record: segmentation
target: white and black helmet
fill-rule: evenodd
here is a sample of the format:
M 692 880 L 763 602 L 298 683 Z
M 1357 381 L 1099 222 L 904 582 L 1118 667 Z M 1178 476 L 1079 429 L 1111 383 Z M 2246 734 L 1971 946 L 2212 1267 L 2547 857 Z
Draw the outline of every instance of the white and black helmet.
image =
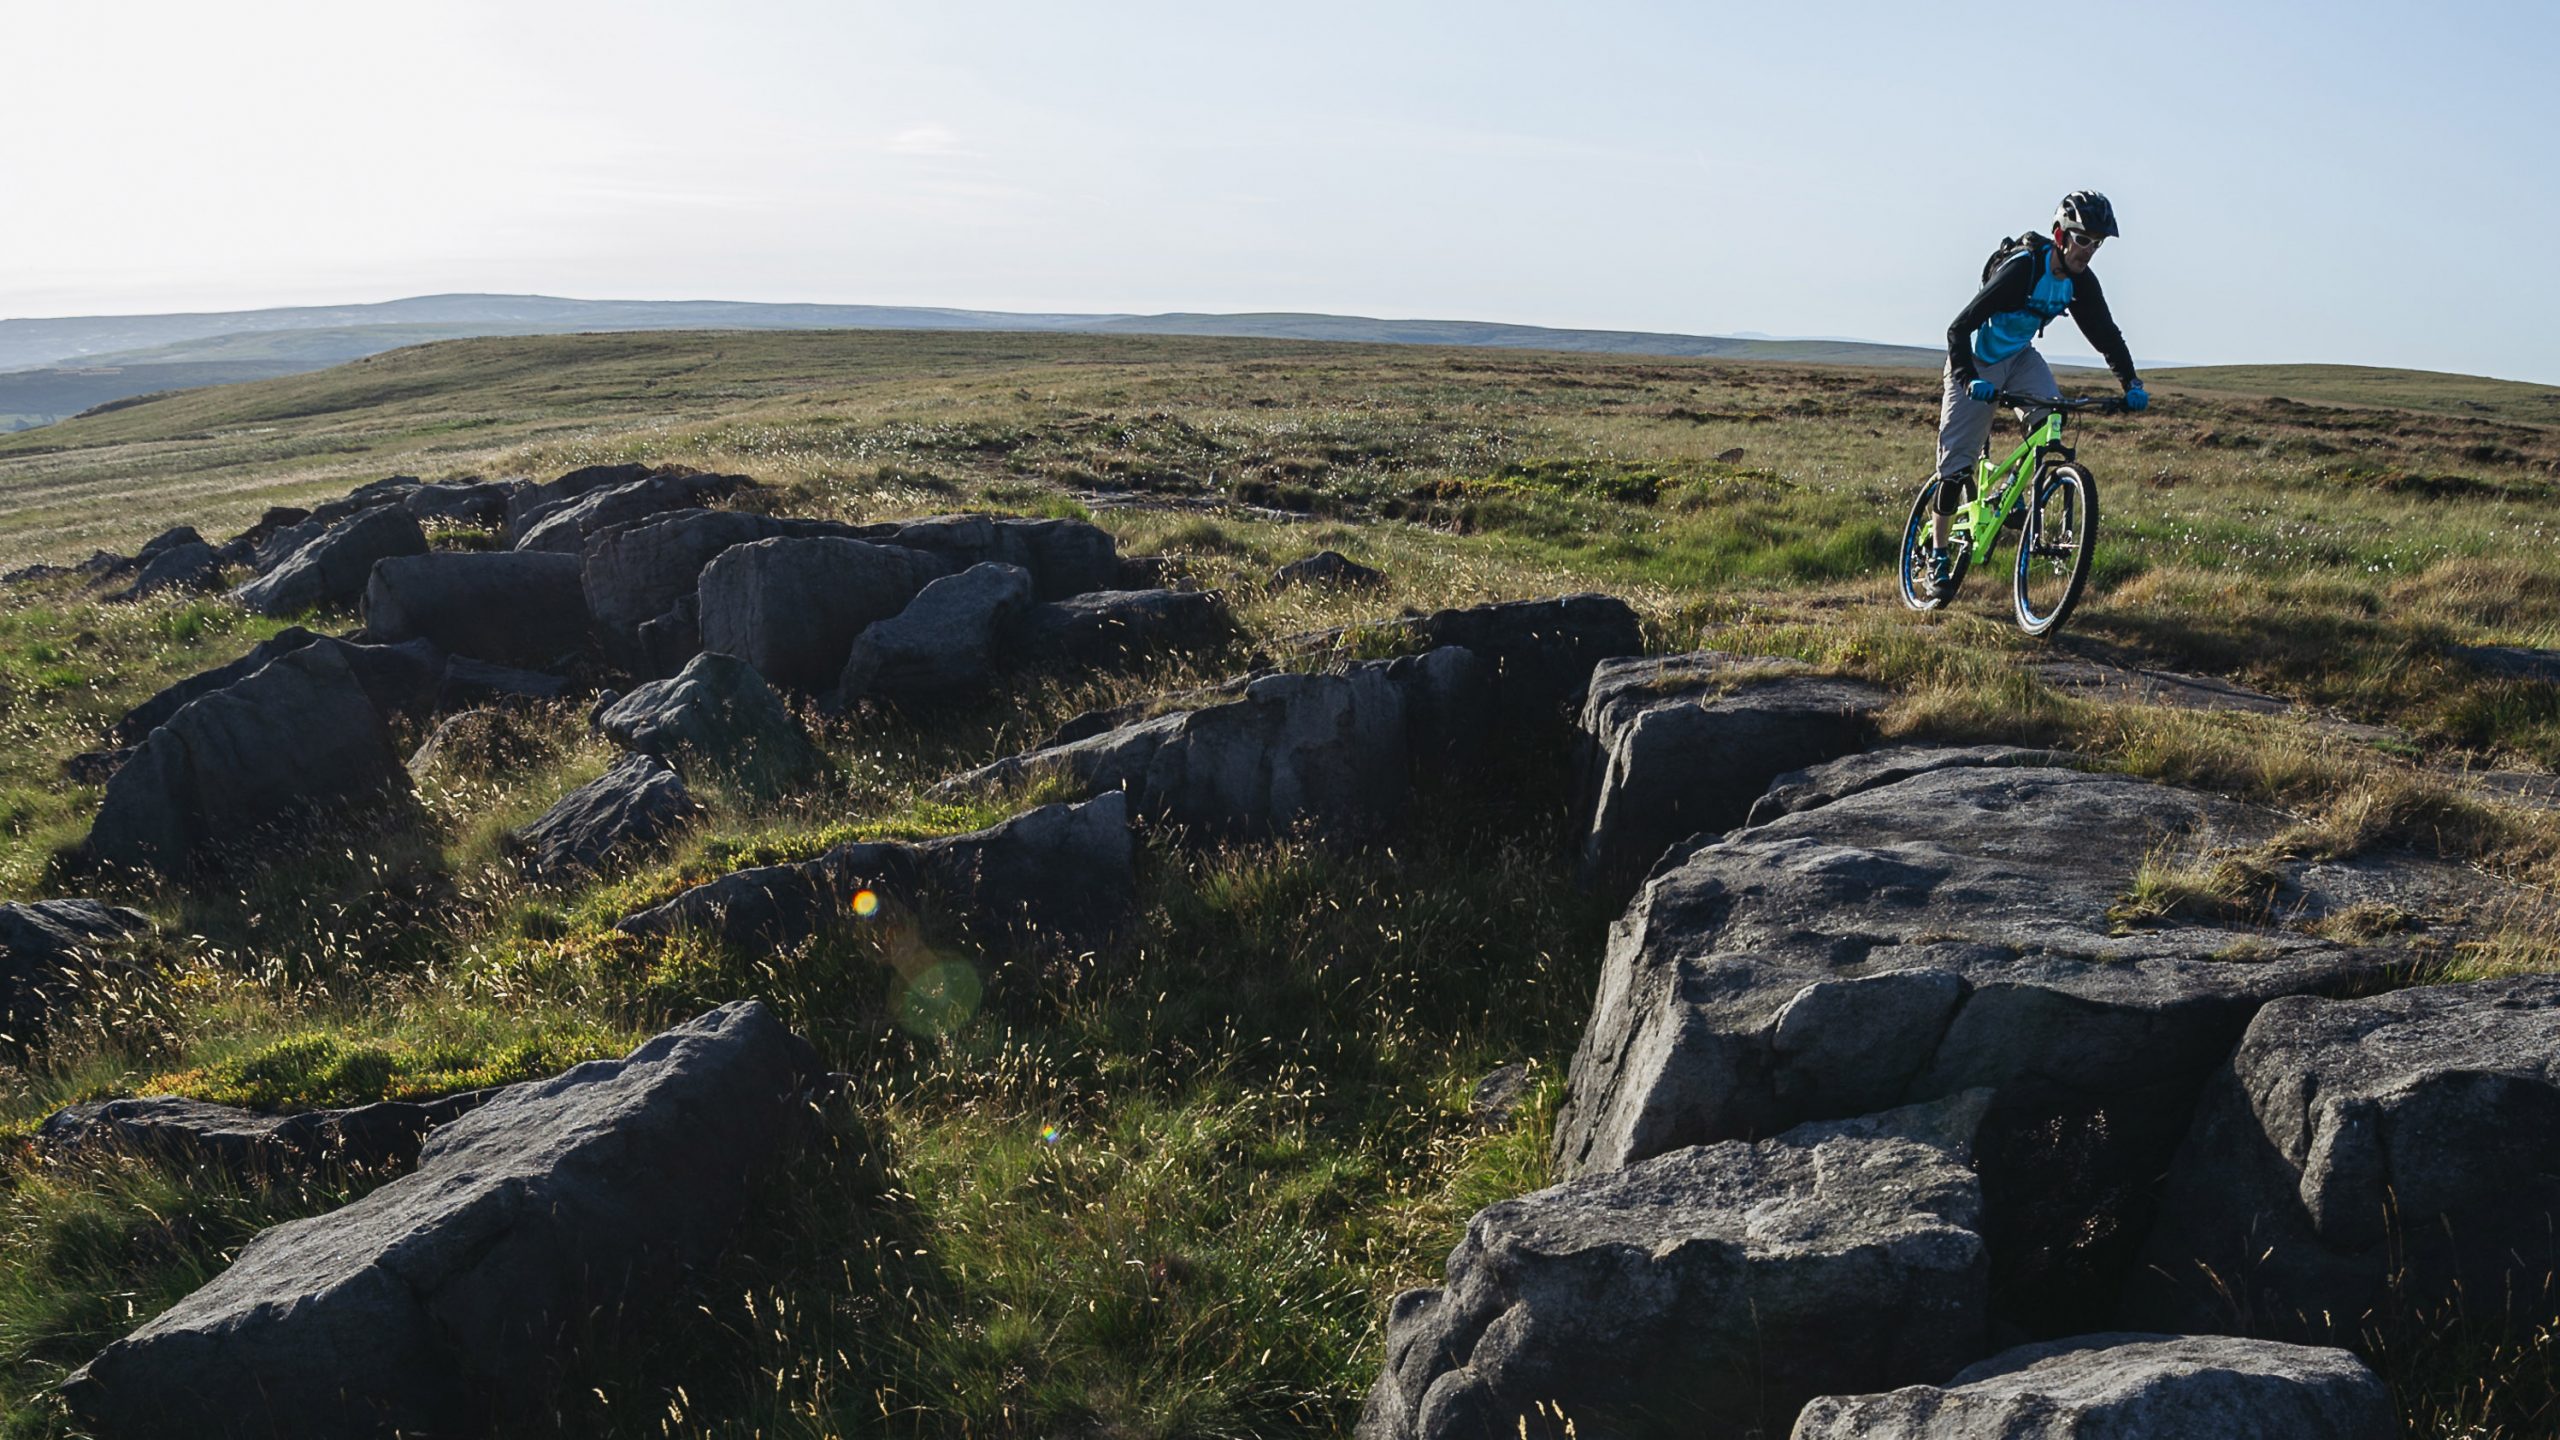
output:
M 2055 225 L 2103 238 L 2113 238 L 2120 234 L 2112 206 L 2107 197 L 2098 192 L 2083 190 L 2069 193 L 2059 203 L 2055 219 Z

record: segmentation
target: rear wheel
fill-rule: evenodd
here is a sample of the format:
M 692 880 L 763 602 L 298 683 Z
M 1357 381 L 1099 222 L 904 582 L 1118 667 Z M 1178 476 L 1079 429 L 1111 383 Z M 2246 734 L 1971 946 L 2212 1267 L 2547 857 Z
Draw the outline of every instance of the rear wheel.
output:
M 1933 564 L 1940 552 L 1931 539 L 1937 495 L 1942 484 L 1956 484 L 1960 502 L 1969 483 L 1961 480 L 1951 482 L 1934 477 L 1922 485 L 1913 504 L 1900 550 L 1898 588 L 1903 603 L 1914 610 L 1941 610 L 1955 595 L 1969 564 L 1970 548 L 1951 536 L 1949 570 L 1943 583 L 1932 584 Z
M 2098 525 L 2098 507 L 2093 478 L 2074 461 L 2051 465 L 2036 477 L 2031 502 L 2026 506 L 2013 577 L 2016 622 L 2028 635 L 2043 636 L 2062 624 L 2081 597 L 2091 566 Z

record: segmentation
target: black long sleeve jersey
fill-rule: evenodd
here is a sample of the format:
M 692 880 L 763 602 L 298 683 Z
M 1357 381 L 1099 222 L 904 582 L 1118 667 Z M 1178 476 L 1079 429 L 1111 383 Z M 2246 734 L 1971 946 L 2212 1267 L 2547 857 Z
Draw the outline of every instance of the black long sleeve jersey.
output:
M 2025 348 L 2054 316 L 2067 312 L 2105 360 L 2121 384 L 2128 389 L 2140 382 L 2125 342 L 2110 313 L 2095 271 L 2056 277 L 2047 258 L 2052 252 L 2050 245 L 2035 244 L 2006 259 L 1952 323 L 1947 333 L 1950 368 L 1960 385 L 1978 378 L 1977 364 L 2001 361 Z

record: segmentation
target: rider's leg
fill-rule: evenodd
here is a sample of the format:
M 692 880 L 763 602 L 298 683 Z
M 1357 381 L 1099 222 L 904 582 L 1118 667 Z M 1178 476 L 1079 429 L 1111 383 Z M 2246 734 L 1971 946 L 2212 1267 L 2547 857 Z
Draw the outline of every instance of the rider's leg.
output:
M 1994 414 L 1990 404 L 1974 400 L 1949 366 L 1942 369 L 1942 398 L 1938 440 L 1937 475 L 1942 482 L 1938 487 L 1932 527 L 1933 545 L 1942 551 L 1948 543 L 1950 521 L 1957 503 L 1960 482 L 1969 476 Z M 1985 367 L 1983 377 L 1997 383 L 2004 366 Z
M 2058 398 L 2059 389 L 2049 365 L 2031 345 L 2005 363 L 2009 378 L 2001 382 L 2003 388 L 2017 394 L 2047 398 Z M 2030 429 L 2040 424 L 2049 411 L 2036 410 L 2030 413 L 2027 422 Z

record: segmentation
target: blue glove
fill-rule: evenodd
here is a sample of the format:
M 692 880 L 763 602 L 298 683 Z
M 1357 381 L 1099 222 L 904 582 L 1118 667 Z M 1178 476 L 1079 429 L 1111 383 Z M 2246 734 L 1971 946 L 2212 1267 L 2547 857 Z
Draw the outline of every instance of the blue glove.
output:
M 1990 382 L 1980 378 L 1969 382 L 1968 391 L 1975 400 L 1985 403 L 1990 403 L 1997 393 L 1997 388 Z
M 2146 409 L 2148 404 L 2147 392 L 2139 383 L 2126 390 L 2124 397 L 2125 408 L 2129 411 L 2141 411 Z

